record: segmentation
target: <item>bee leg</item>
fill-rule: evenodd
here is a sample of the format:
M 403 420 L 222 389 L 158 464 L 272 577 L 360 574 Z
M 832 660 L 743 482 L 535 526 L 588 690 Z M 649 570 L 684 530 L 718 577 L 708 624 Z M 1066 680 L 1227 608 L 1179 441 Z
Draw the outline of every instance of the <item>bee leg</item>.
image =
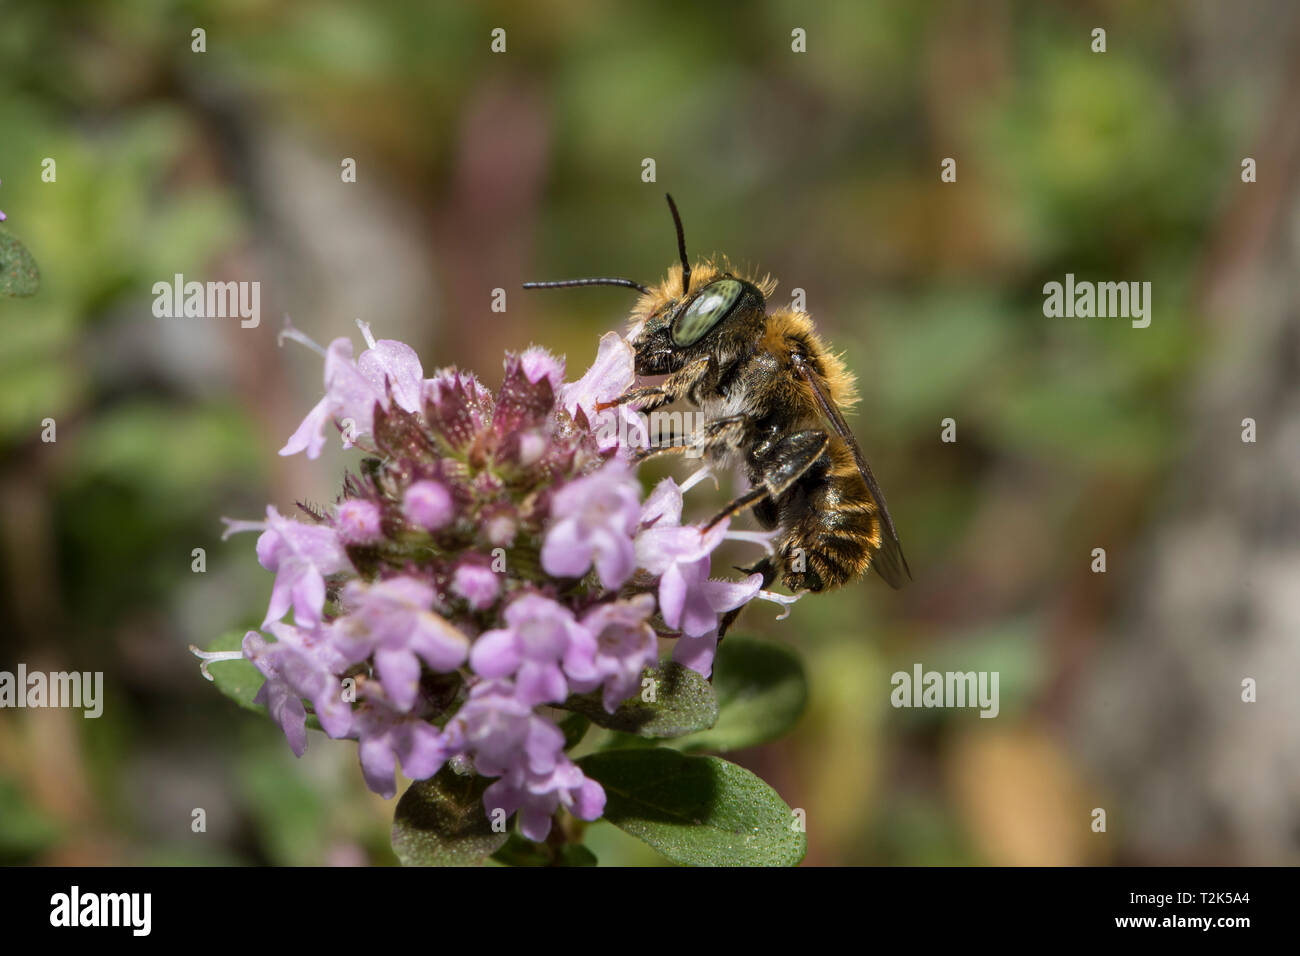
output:
M 672 400 L 665 397 L 665 389 L 660 386 L 641 386 L 632 388 L 612 400 L 603 402 L 597 402 L 595 407 L 598 412 L 626 404 L 646 401 L 655 408 Z
M 609 402 L 596 403 L 597 411 L 633 402 L 645 402 L 638 410 L 645 412 L 653 411 L 682 397 L 700 378 L 707 371 L 710 359 L 706 357 L 695 362 L 668 376 L 661 385 L 634 387 Z
M 817 430 L 806 430 L 789 435 L 777 444 L 763 462 L 762 482 L 730 503 L 703 527 L 706 532 L 723 520 L 732 516 L 766 498 L 770 498 L 773 502 L 807 471 L 822 454 L 830 441 L 828 433 Z M 711 423 L 721 426 L 731 422 L 730 418 Z M 734 416 L 742 422 L 743 416 Z
M 768 496 L 769 492 L 765 485 L 758 485 L 731 502 L 702 527 L 706 533 L 722 521 L 735 515 L 756 503 L 761 499 Z
M 681 443 L 683 444 L 655 445 L 644 448 L 640 448 L 631 454 L 630 459 L 633 464 L 637 465 L 653 457 L 666 454 L 683 454 L 694 446 L 690 443 Z
M 743 436 L 744 426 L 747 420 L 745 415 L 732 415 L 709 421 L 702 426 L 695 443 L 704 451 L 716 446 L 733 444 Z
M 763 469 L 762 484 L 733 503 L 709 525 L 748 505 L 766 499 L 773 503 L 799 479 L 821 456 L 830 442 L 830 436 L 824 431 L 811 429 L 790 434 L 776 444 L 760 463 Z M 762 589 L 767 590 L 776 579 L 781 569 L 772 557 L 766 557 L 748 569 L 749 573 L 763 573 Z M 741 609 L 732 609 L 721 618 L 719 626 L 719 642 L 738 617 Z
M 762 470 L 763 485 L 774 501 L 793 485 L 821 456 L 829 444 L 830 436 L 824 431 L 811 429 L 790 434 L 775 445 L 759 464 Z
M 698 432 L 681 440 L 666 444 L 658 444 L 639 450 L 632 455 L 633 464 L 638 464 L 647 459 L 661 454 L 697 452 L 701 457 L 717 446 L 732 444 L 743 432 L 745 416 L 737 415 L 714 420 L 701 427 Z
M 761 588 L 765 590 L 774 582 L 778 574 L 778 568 L 771 558 L 764 558 L 749 569 L 741 569 L 751 573 L 761 573 L 763 577 Z M 720 642 L 742 611 L 744 606 L 733 609 L 725 613 L 720 620 L 718 631 Z

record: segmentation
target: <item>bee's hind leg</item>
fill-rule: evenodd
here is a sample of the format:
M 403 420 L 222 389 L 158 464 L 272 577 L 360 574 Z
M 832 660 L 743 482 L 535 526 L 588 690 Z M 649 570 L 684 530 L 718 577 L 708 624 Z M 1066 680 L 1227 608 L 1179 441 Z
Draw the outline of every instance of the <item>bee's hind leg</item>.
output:
M 777 445 L 763 462 L 764 467 L 763 482 L 731 502 L 705 525 L 703 530 L 708 531 L 720 522 L 767 498 L 774 502 L 792 486 L 814 463 L 823 453 L 829 442 L 829 436 L 824 432 L 812 430 L 793 433 Z M 718 423 L 730 421 L 726 418 Z
M 703 526 L 702 531 L 707 532 L 723 521 L 754 505 L 769 494 L 768 488 L 764 485 L 757 485 L 744 494 L 736 498 L 720 511 Z
M 752 567 L 739 569 L 749 574 L 761 573 L 763 577 L 761 589 L 767 590 L 779 574 L 779 569 L 771 557 L 764 557 Z M 725 612 L 720 621 L 718 631 L 720 642 L 745 607 L 743 606 Z

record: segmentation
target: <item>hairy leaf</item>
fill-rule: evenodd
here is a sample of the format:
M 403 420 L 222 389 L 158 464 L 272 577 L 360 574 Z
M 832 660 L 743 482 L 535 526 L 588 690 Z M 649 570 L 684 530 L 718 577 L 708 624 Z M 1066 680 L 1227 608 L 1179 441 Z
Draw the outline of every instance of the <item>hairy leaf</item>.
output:
M 604 818 L 679 864 L 709 866 L 772 866 L 797 864 L 806 852 L 806 837 L 795 814 L 767 784 L 747 770 L 718 757 L 690 756 L 665 748 L 597 752 L 578 761 L 585 774 L 602 783 L 607 797 Z
M 34 259 L 24 245 L 15 237 L 6 231 L 0 230 L 0 296 L 21 297 L 31 296 L 38 290 L 40 279 L 39 270 Z
M 643 679 L 653 679 L 653 701 L 646 701 L 644 692 L 624 702 L 611 715 L 603 706 L 600 691 L 570 697 L 561 707 L 581 714 L 600 727 L 648 738 L 663 738 L 676 737 L 712 727 L 718 718 L 718 702 L 709 683 L 697 673 L 672 661 L 666 661 L 644 672 Z
M 784 645 L 741 636 L 729 636 L 720 645 L 715 663 L 714 688 L 719 706 L 718 719 L 712 727 L 676 741 L 673 745 L 687 752 L 714 751 L 725 752 L 751 747 L 777 738 L 792 728 L 804 711 L 808 694 L 806 677 L 799 657 Z
M 398 801 L 392 831 L 392 847 L 404 866 L 467 866 L 480 865 L 507 842 L 507 832 L 494 832 L 482 802 L 483 794 L 492 781 L 476 775 L 462 776 L 445 767 L 431 779 L 414 782 Z

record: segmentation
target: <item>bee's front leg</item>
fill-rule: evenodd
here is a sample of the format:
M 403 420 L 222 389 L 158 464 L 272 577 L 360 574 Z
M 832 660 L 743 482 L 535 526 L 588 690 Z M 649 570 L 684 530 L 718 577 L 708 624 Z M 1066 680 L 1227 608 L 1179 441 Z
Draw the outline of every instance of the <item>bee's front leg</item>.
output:
M 647 412 L 655 410 L 674 400 L 667 392 L 663 386 L 641 386 L 631 388 L 619 396 L 609 401 L 595 403 L 595 407 L 598 412 L 623 405 L 636 403 L 639 411 Z
M 695 433 L 664 444 L 654 444 L 633 454 L 632 461 L 637 464 L 647 459 L 661 454 L 674 453 L 695 453 L 691 457 L 702 457 L 715 449 L 734 446 L 742 435 L 746 419 L 741 414 L 714 420 L 703 426 Z
M 682 397 L 707 372 L 710 360 L 706 357 L 691 364 L 670 375 L 659 386 L 645 386 L 633 387 L 611 401 L 597 403 L 596 408 L 599 411 L 629 403 L 638 403 L 638 411 L 645 412 L 654 411 Z

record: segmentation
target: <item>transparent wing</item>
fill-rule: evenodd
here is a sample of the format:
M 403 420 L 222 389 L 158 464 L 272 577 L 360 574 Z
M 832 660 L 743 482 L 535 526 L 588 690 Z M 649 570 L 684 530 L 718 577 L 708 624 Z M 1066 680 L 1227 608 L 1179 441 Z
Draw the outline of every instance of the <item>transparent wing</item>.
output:
M 831 397 L 825 381 L 797 352 L 791 357 L 795 370 L 810 386 L 822 414 L 834 433 L 843 440 L 853 454 L 857 466 L 877 506 L 882 522 L 881 545 L 874 555 L 871 565 L 883 580 L 895 589 L 901 588 L 912 577 L 883 494 L 857 442 L 840 411 Z

